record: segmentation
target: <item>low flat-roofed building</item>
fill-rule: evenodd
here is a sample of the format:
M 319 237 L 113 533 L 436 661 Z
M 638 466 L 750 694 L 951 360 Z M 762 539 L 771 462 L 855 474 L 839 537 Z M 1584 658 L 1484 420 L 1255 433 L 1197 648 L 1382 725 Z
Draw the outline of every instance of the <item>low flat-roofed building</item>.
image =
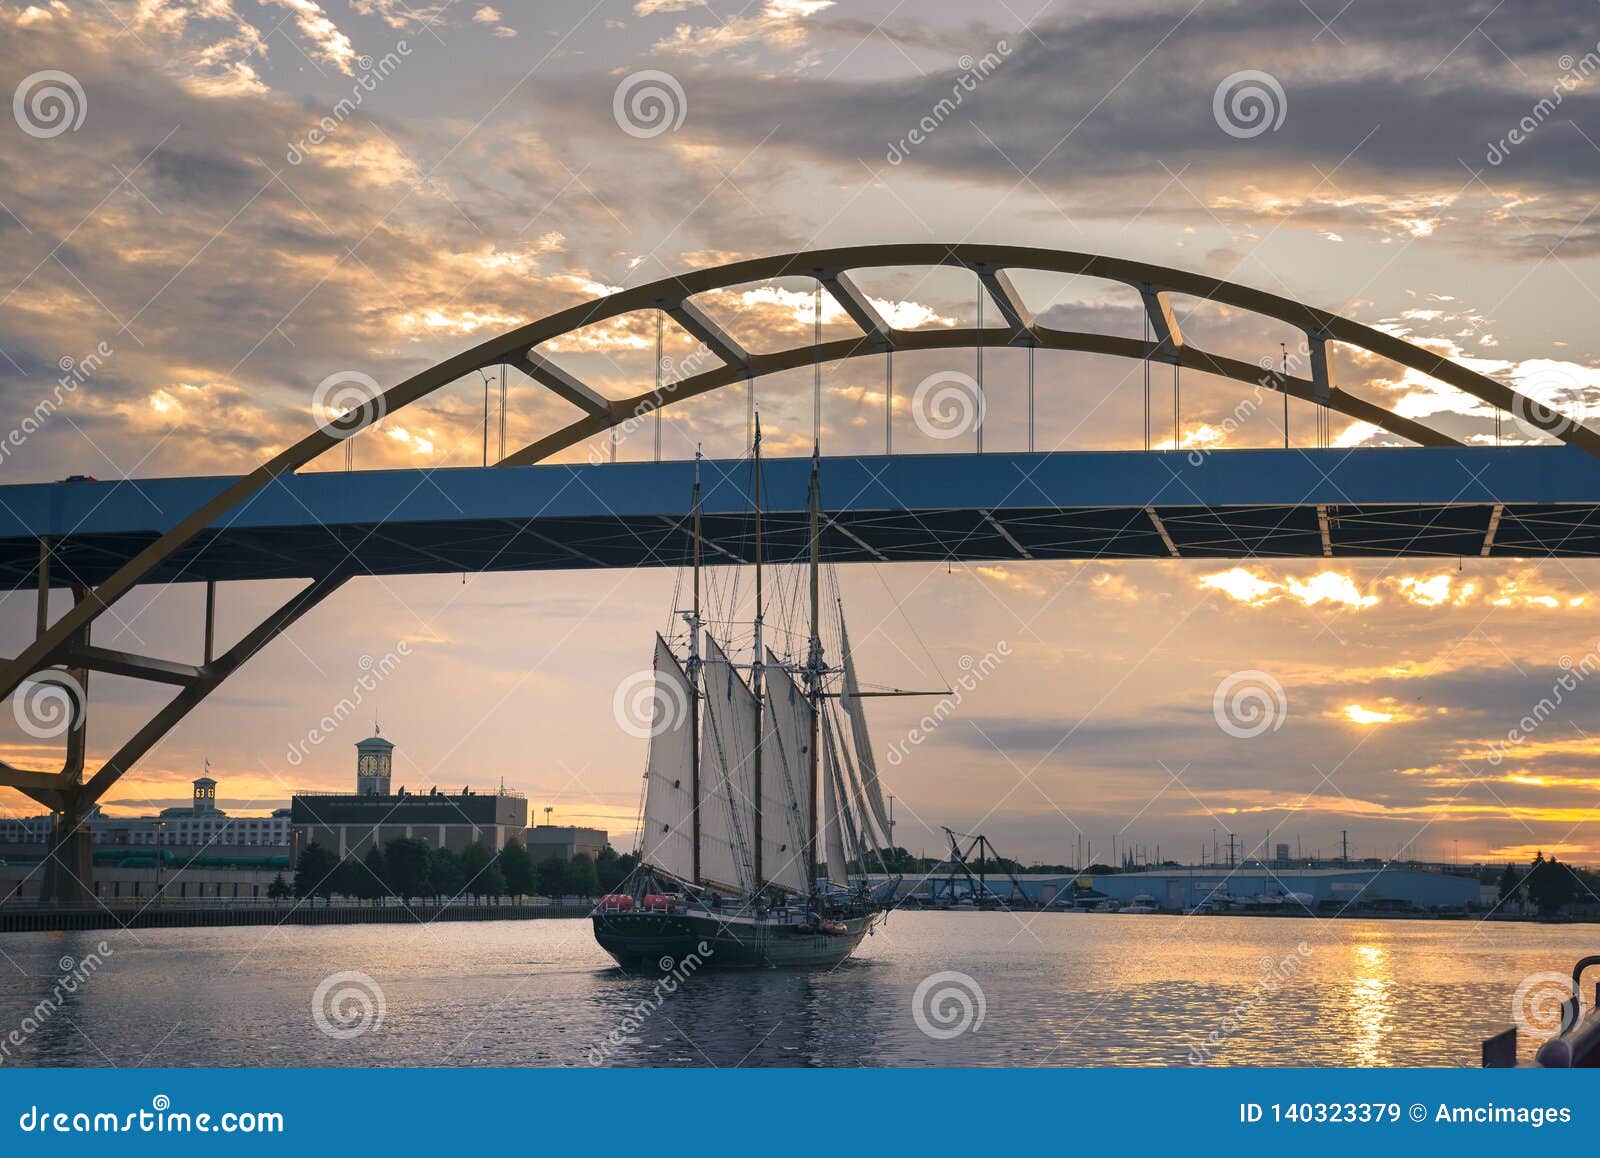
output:
M 608 844 L 608 834 L 602 830 L 570 826 L 540 825 L 526 829 L 523 840 L 534 861 L 546 860 L 553 855 L 569 862 L 576 855 L 584 853 L 595 859 Z
M 228 847 L 287 849 L 291 839 L 289 809 L 279 809 L 264 817 L 231 816 L 216 806 L 216 781 L 205 775 L 193 781 L 192 805 L 165 809 L 157 816 L 131 817 L 107 816 L 98 804 L 92 807 L 84 820 L 95 846 L 136 847 L 164 847 L 176 850 Z M 0 848 L 48 844 L 55 827 L 54 816 L 47 814 L 31 817 L 0 819 Z
M 369 847 L 403 837 L 459 853 L 478 840 L 498 854 L 510 839 L 519 839 L 529 820 L 528 802 L 522 794 L 505 789 L 479 790 L 466 787 L 454 793 L 435 788 L 409 793 L 404 786 L 389 793 L 394 743 L 375 735 L 357 743 L 357 792 L 349 793 L 310 790 L 295 793 L 291 800 L 292 856 L 296 861 L 306 847 L 315 842 L 340 857 L 365 855 Z
M 435 848 L 445 848 L 458 853 L 480 839 L 493 853 L 502 850 L 508 840 L 520 837 L 528 822 L 528 805 L 525 796 L 506 790 L 486 792 L 464 789 L 459 794 L 437 791 L 384 795 L 299 792 L 290 800 L 294 858 L 313 842 L 340 856 L 363 855 L 373 842 L 381 845 L 400 836 L 415 839 Z

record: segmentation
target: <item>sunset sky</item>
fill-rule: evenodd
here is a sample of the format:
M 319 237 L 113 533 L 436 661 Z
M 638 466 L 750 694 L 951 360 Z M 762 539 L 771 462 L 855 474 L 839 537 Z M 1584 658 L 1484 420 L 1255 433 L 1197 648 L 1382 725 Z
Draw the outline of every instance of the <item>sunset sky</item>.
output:
M 0 433 L 18 428 L 72 360 L 111 351 L 63 409 L 0 461 L 0 483 L 244 472 L 313 429 L 316 384 L 348 370 L 390 385 L 482 340 L 571 304 L 691 268 L 788 251 L 889 241 L 990 242 L 1101 253 L 1200 271 L 1330 309 L 1451 356 L 1581 420 L 1600 414 L 1600 11 L 1572 0 L 1234 3 L 597 0 L 496 4 L 391 0 L 0 0 L 0 93 L 16 96 L 0 127 Z M 1003 642 L 1010 654 L 904 762 L 884 769 L 906 847 L 940 851 L 939 825 L 988 834 L 1005 855 L 1068 862 L 1080 832 L 1107 858 L 1113 835 L 1187 861 L 1229 833 L 1334 855 L 1347 828 L 1355 855 L 1600 860 L 1600 690 L 1583 681 L 1532 737 L 1507 746 L 1506 733 L 1600 642 L 1600 570 L 1591 562 L 1464 559 L 858 565 L 838 572 L 864 677 L 881 686 L 942 687 Z M 133 815 L 182 801 L 208 758 L 225 809 L 262 814 L 303 786 L 353 787 L 354 743 L 380 720 L 406 786 L 507 783 L 559 822 L 593 824 L 631 845 L 645 746 L 613 720 L 614 690 L 648 663 L 679 576 L 653 571 L 358 579 L 250 663 L 111 791 L 108 810 Z M 1047 351 L 1036 356 L 1040 450 L 1142 447 L 1143 377 L 1138 363 Z M 484 385 L 475 373 L 354 440 L 356 466 L 477 466 Z M 1337 378 L 1350 391 L 1476 445 L 1542 439 L 1453 389 L 1359 351 L 1338 348 Z M 1203 449 L 1282 445 L 1282 410 L 1276 400 L 1223 429 L 1248 387 L 1187 372 L 1175 433 L 1169 368 L 1155 371 L 1156 445 Z M 137 592 L 97 626 L 95 643 L 195 657 L 203 591 L 187 585 Z M 758 351 L 810 340 L 813 283 L 793 278 L 712 295 L 705 307 Z M 611 397 L 650 387 L 655 324 L 641 315 L 562 342 L 547 352 Z M 974 324 L 977 281 L 963 271 L 913 269 L 857 278 L 883 311 L 906 328 Z M 824 368 L 824 455 L 882 451 L 883 363 L 870 357 Z M 1047 325 L 1140 336 L 1143 312 L 1126 286 L 1040 274 L 1017 281 Z M 1174 303 L 1191 342 L 1255 363 L 1299 346 L 1291 328 L 1183 297 Z M 747 425 L 743 397 L 723 391 L 666 411 L 665 454 L 740 455 Z M 1266 672 L 1285 690 L 1282 726 L 1250 739 L 1226 734 L 1212 714 L 1218 683 L 1241 670 Z M 805 454 L 811 441 L 811 370 L 759 383 L 769 454 Z M 970 450 L 922 435 L 904 407 L 927 374 L 973 367 L 969 350 L 896 358 L 896 452 Z M 89 736 L 92 768 L 145 718 L 146 688 L 97 675 Z M 988 449 L 1025 448 L 1021 351 L 990 352 Z M 357 720 L 292 764 L 288 754 L 366 669 L 404 643 L 408 651 Z M 513 373 L 506 445 L 521 447 L 576 413 Z M 235 639 L 290 588 L 256 583 L 223 591 L 219 636 Z M 622 98 L 643 70 L 665 74 L 671 125 L 640 127 Z M 1222 97 L 1239 72 L 1268 77 L 1269 124 L 1241 125 Z M 0 757 L 28 767 L 59 767 L 59 747 L 32 741 L 0 712 Z M 930 704 L 886 699 L 872 705 L 879 752 L 904 738 Z M 11 655 L 31 638 L 33 594 L 0 596 L 0 649 Z M 53 82 L 75 124 L 44 125 L 27 94 Z M 1383 445 L 1394 439 L 1334 415 L 1334 446 Z M 1289 438 L 1309 447 L 1316 416 L 1295 402 Z M 854 332 L 835 305 L 824 302 L 824 337 Z M 652 438 L 635 434 L 619 457 L 649 458 Z M 666 353 L 681 363 L 694 343 L 671 333 Z M 39 810 L 0 788 L 7 815 Z M 958 89 L 960 108 L 918 129 Z M 340 450 L 309 469 L 342 469 Z

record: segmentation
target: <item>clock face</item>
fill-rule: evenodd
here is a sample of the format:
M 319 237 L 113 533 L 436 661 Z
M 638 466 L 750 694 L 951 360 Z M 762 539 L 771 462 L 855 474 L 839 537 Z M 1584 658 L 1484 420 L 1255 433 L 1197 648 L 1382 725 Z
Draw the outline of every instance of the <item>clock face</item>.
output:
M 376 763 L 373 757 L 368 756 L 361 759 L 360 763 L 362 772 L 370 773 L 374 771 Z

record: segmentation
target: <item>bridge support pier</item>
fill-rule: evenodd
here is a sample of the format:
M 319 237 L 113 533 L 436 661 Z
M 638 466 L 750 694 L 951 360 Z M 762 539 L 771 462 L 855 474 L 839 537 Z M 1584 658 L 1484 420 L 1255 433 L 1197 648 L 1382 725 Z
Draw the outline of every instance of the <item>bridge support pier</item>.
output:
M 93 882 L 93 852 L 92 835 L 83 822 L 86 809 L 79 800 L 73 800 L 68 806 L 54 813 L 55 825 L 43 871 L 40 901 L 59 906 L 92 905 L 95 901 Z

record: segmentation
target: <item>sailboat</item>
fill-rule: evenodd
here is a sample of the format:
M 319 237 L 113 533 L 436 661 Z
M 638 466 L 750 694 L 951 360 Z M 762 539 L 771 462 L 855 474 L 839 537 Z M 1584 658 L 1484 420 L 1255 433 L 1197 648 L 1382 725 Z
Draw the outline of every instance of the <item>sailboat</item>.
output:
M 900 878 L 869 884 L 869 868 L 883 869 L 890 828 L 840 601 L 835 598 L 838 662 L 830 662 L 822 636 L 820 596 L 820 459 L 814 449 L 809 496 L 808 596 L 791 602 L 809 612 L 801 649 L 784 656 L 768 642 L 768 631 L 783 637 L 783 624 L 768 624 L 761 510 L 761 434 L 757 418 L 753 449 L 755 617 L 745 624 L 727 620 L 720 640 L 702 608 L 701 494 L 697 456 L 692 508 L 693 579 L 691 608 L 676 612 L 684 630 L 656 636 L 653 662 L 655 718 L 646 767 L 638 868 L 618 891 L 603 897 L 591 913 L 596 940 L 623 968 L 666 968 L 692 960 L 699 967 L 829 966 L 846 960 L 885 915 Z M 753 641 L 746 660 L 740 658 L 735 628 L 747 629 Z

